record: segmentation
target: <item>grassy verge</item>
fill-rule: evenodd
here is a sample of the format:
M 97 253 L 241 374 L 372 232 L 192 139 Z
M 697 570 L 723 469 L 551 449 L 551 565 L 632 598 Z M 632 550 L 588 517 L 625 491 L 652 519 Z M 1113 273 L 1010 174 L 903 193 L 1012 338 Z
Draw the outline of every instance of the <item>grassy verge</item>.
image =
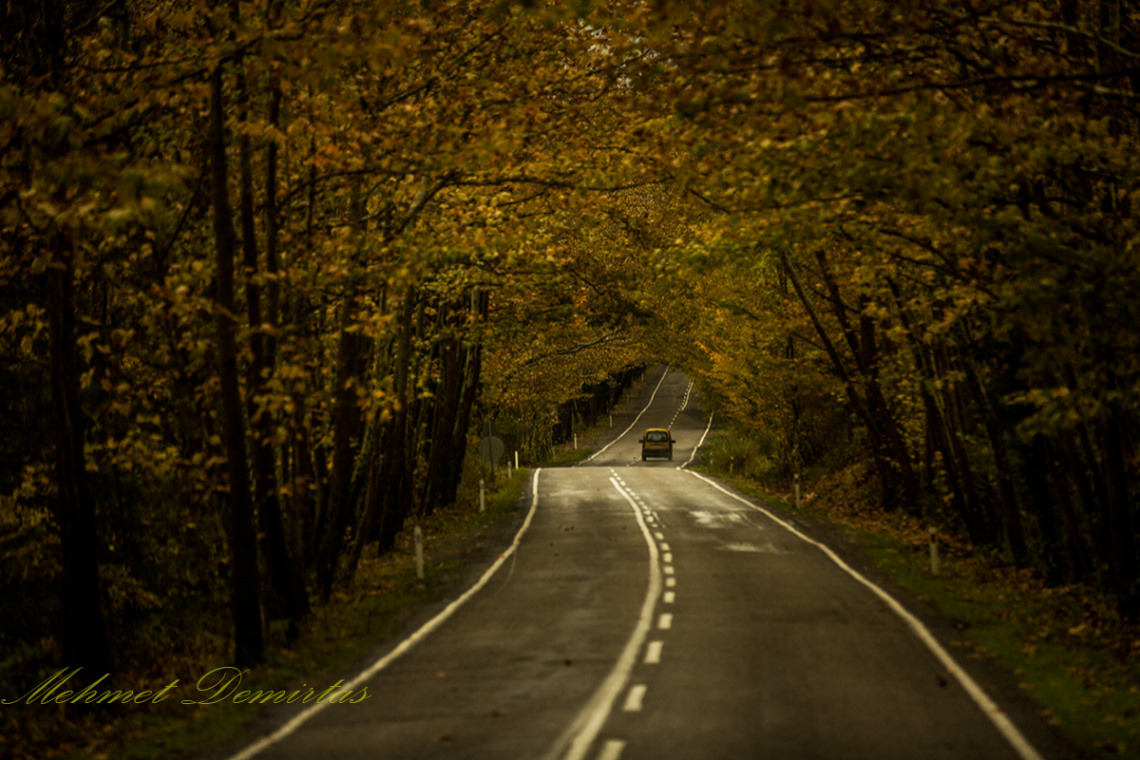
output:
M 1041 706 L 1041 714 L 1059 727 L 1077 747 L 1093 757 L 1140 757 L 1140 631 L 1120 622 L 1107 599 L 1084 587 L 1047 588 L 1033 571 L 1015 569 L 950 537 L 940 536 L 940 569 L 937 576 L 931 572 L 927 527 L 904 515 L 884 516 L 860 501 L 850 488 L 828 488 L 808 497 L 797 511 L 792 494 L 767 489 L 750 473 L 741 474 L 739 464 L 730 475 L 727 455 L 718 463 L 714 454 L 712 467 L 698 468 L 782 510 L 822 520 L 854 538 L 876 569 L 956 620 L 962 639 L 1015 674 L 1023 690 Z M 736 444 L 725 440 L 729 433 L 720 432 L 721 440 L 711 442 L 712 450 L 731 450 Z

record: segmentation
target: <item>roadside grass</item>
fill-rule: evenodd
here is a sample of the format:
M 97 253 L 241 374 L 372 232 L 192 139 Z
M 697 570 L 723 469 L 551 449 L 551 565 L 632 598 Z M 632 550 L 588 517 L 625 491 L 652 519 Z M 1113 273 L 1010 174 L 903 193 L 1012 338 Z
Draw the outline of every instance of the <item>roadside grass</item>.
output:
M 584 460 L 594 453 L 593 448 L 580 447 L 576 449 L 572 448 L 559 450 L 555 451 L 553 456 L 549 461 L 546 466 L 567 466 Z
M 852 485 L 853 477 L 813 494 L 805 488 L 798 511 L 792 494 L 767 488 L 738 463 L 730 475 L 726 457 L 717 462 L 714 454 L 713 467 L 703 463 L 694 468 L 786 512 L 802 514 L 825 521 L 856 539 L 871 563 L 895 583 L 910 590 L 954 620 L 961 640 L 1016 674 L 1023 691 L 1041 705 L 1041 715 L 1059 727 L 1076 747 L 1095 758 L 1140 757 L 1140 630 L 1121 622 L 1107 598 L 1081 586 L 1047 587 L 1034 571 L 1014 568 L 995 556 L 974 550 L 954 536 L 939 535 L 939 574 L 932 574 L 927 527 L 907 515 L 884 515 L 867 506 Z M 727 431 L 719 431 L 720 443 L 711 441 L 714 452 L 736 449 Z

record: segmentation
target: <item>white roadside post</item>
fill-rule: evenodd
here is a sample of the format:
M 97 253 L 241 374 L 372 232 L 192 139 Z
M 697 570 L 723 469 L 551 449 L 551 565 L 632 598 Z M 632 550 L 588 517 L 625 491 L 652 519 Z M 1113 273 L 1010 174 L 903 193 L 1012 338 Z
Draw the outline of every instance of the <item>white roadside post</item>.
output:
M 485 481 L 482 479 L 480 479 L 479 486 L 479 510 L 482 514 L 485 510 Z
M 929 526 L 930 548 L 930 555 L 931 571 L 933 575 L 939 575 L 939 565 L 938 546 L 936 536 L 936 531 L 935 527 Z
M 418 580 L 424 580 L 423 539 L 422 529 L 417 525 L 414 529 L 414 537 L 416 568 L 416 572 Z
M 801 506 L 801 498 L 800 483 L 799 474 L 797 473 L 794 477 L 795 501 L 795 506 L 798 510 Z
M 514 465 L 516 472 L 519 467 L 518 453 L 517 449 L 514 453 Z

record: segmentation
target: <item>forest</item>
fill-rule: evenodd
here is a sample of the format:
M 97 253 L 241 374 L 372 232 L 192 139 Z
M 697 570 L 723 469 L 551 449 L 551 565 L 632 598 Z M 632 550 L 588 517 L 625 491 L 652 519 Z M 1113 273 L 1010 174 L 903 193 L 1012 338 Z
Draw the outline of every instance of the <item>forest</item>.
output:
M 408 522 L 452 507 L 471 474 L 481 428 L 494 420 L 526 463 L 540 462 L 584 420 L 604 412 L 641 366 L 670 361 L 694 377 L 707 406 L 762 444 L 779 484 L 800 473 L 856 468 L 873 510 L 913 515 L 1055 585 L 1082 585 L 1110 598 L 1121 621 L 1139 623 L 1140 252 L 1138 246 L 1140 10 L 1131 0 L 986 1 L 770 0 L 649 1 L 335 0 L 46 0 L 0 5 L 0 305 L 0 685 L 14 693 L 65 666 L 143 674 L 161 651 L 208 658 L 199 629 L 221 619 L 228 662 L 254 666 L 352 578 L 363 555 L 387 553 Z

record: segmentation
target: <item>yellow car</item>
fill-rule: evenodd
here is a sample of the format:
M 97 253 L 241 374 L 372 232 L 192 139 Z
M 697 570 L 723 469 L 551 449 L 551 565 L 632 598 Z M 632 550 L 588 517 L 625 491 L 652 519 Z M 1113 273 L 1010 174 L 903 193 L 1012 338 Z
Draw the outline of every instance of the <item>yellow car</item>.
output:
M 646 460 L 651 456 L 663 456 L 672 461 L 672 448 L 675 441 L 671 436 L 669 430 L 652 428 L 646 430 L 640 441 L 642 448 L 642 461 Z

